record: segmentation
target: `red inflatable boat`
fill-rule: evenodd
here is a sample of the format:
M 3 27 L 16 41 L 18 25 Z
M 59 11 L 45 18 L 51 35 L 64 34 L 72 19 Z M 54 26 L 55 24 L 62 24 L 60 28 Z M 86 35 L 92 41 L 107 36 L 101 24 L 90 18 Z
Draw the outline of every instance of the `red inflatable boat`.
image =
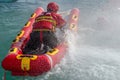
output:
M 32 26 L 36 17 L 42 13 L 44 11 L 43 8 L 40 7 L 39 6 L 31 16 L 27 23 L 25 25 L 21 30 L 19 34 L 17 35 L 10 48 L 9 52 L 2 62 L 2 67 L 6 70 L 11 71 L 13 76 L 37 76 L 43 73 L 48 71 L 54 67 L 55 65 L 59 63 L 66 53 L 68 45 L 67 45 L 65 41 L 63 41 L 55 48 L 51 51 L 49 51 L 46 53 L 41 55 L 37 54 L 33 55 L 34 54 L 26 54 L 22 53 L 22 50 L 25 45 L 29 39 L 30 34 L 32 30 Z M 79 14 L 79 10 L 75 8 L 76 9 L 72 9 L 69 15 L 67 16 L 69 16 L 68 23 L 69 24 L 68 29 L 70 29 L 72 31 L 76 31 L 77 29 L 78 18 Z

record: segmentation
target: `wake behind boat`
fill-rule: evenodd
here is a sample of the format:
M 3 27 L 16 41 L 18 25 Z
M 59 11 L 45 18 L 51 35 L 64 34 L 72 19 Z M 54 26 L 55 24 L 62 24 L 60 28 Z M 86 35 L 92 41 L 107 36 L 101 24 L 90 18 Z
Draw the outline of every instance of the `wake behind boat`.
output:
M 35 20 L 36 17 L 41 14 L 44 10 L 42 7 L 38 7 L 35 11 L 31 16 L 27 23 L 25 25 L 21 30 L 19 34 L 18 34 L 13 42 L 7 55 L 3 60 L 2 63 L 2 67 L 6 70 L 10 71 L 11 72 L 13 76 L 37 76 L 42 74 L 43 73 L 47 72 L 52 69 L 55 65 L 59 63 L 66 53 L 68 48 L 67 42 L 64 38 L 59 44 L 59 45 L 51 50 L 44 53 L 32 54 L 25 54 L 23 53 L 23 49 L 28 41 L 29 41 L 30 35 L 30 34 L 32 31 L 33 24 Z M 78 18 L 79 14 L 79 9 L 75 8 L 74 9 L 73 8 L 68 16 L 67 22 L 68 24 L 65 29 L 70 30 L 72 33 L 77 31 Z M 64 34 L 63 37 L 65 34 L 64 32 Z

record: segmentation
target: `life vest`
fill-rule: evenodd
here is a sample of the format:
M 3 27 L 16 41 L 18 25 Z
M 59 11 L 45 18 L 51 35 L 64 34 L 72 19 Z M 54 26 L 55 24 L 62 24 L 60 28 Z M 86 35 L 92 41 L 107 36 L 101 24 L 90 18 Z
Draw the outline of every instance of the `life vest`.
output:
M 35 21 L 33 29 L 33 31 L 55 31 L 56 21 L 52 16 L 51 13 L 46 12 L 36 18 Z

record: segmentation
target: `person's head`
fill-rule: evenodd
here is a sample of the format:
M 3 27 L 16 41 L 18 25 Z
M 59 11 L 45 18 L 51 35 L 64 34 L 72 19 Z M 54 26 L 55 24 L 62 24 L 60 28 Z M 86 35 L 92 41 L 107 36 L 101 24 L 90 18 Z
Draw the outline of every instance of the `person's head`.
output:
M 54 2 L 50 2 L 49 4 L 48 2 L 47 9 L 48 12 L 53 12 L 58 13 L 56 12 L 60 9 L 59 8 L 58 4 Z

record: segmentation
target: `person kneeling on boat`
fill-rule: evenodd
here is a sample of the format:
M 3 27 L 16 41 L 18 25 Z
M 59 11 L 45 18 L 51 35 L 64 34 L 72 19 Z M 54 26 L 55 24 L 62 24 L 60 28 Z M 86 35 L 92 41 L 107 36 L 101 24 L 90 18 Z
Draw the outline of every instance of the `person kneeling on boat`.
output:
M 64 26 L 66 25 L 66 21 L 60 16 L 62 15 L 57 14 L 57 13 L 59 9 L 59 8 L 58 4 L 54 2 L 50 2 L 47 6 L 47 10 L 48 11 L 44 12 L 35 19 L 35 23 L 33 25 L 33 30 L 31 34 L 30 35 L 30 39 L 23 50 L 24 55 L 25 54 L 29 54 L 42 53 L 41 50 L 44 50 L 43 54 L 44 53 L 46 53 L 50 47 L 52 49 L 55 48 L 57 46 L 58 42 L 57 38 L 55 34 L 55 28 L 60 28 L 60 29 Z M 44 47 L 42 47 L 42 46 L 43 43 Z M 40 49 L 42 48 L 43 48 L 44 49 Z

